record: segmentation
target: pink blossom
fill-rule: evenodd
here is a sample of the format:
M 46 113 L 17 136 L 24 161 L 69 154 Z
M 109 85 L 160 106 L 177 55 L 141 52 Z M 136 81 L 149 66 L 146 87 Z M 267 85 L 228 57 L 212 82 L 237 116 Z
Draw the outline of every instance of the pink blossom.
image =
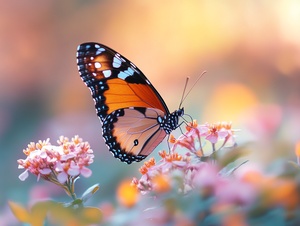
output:
M 58 181 L 62 184 L 66 182 L 68 178 L 68 174 L 66 172 L 62 171 L 63 172 L 60 172 L 57 176 Z
M 20 180 L 25 180 L 28 176 L 28 172 L 29 172 L 35 175 L 39 178 L 41 177 L 46 180 L 56 183 L 60 183 L 62 184 L 68 182 L 68 180 L 73 180 L 81 174 L 85 177 L 89 177 L 92 173 L 90 169 L 86 168 L 93 162 L 94 155 L 92 150 L 87 142 L 82 142 L 82 139 L 76 136 L 70 142 L 68 138 L 61 136 L 58 141 L 59 146 L 55 146 L 50 144 L 49 139 L 44 141 L 40 141 L 36 144 L 32 142 L 28 145 L 28 148 L 23 151 L 27 156 L 26 159 L 19 159 L 18 161 L 19 165 L 18 168 L 26 170 L 19 176 Z
M 192 184 L 197 187 L 214 187 L 217 182 L 219 178 L 218 173 L 217 167 L 207 163 L 202 163 L 196 166 L 195 166 L 192 172 Z
M 254 201 L 254 197 L 256 197 L 256 190 L 254 186 L 252 185 L 236 179 L 231 178 L 231 179 L 222 178 L 218 180 L 218 181 L 215 185 L 215 193 L 218 200 L 218 202 L 223 203 L 221 204 L 228 203 L 242 205 L 248 205 L 250 204 Z

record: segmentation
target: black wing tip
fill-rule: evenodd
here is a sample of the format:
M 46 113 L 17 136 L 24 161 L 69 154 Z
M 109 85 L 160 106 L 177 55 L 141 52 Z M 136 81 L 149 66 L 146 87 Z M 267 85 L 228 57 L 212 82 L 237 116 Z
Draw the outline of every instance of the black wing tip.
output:
M 80 43 L 82 44 L 78 45 L 77 50 L 79 51 L 83 49 L 88 49 L 92 47 L 101 46 L 102 44 L 95 42 L 83 42 L 85 43 Z

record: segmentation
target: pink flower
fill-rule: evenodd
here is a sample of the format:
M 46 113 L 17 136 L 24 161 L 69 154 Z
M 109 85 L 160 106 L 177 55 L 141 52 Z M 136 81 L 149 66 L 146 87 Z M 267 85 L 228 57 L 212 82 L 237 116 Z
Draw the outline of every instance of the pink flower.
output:
M 202 163 L 197 165 L 196 165 L 192 171 L 192 175 L 191 176 L 193 186 L 202 188 L 205 187 L 214 187 L 219 179 L 217 167 L 207 163 Z
M 209 124 L 207 123 L 203 125 L 200 125 L 198 128 L 200 135 L 203 136 L 213 144 L 217 143 L 220 139 L 224 139 L 226 138 L 232 134 L 231 129 L 231 123 L 230 123 L 222 122 L 224 123 L 219 123 Z
M 28 172 L 36 175 L 38 179 L 42 178 L 49 181 L 64 187 L 70 183 L 74 183 L 75 179 L 80 175 L 87 177 L 91 176 L 91 170 L 87 168 L 93 161 L 94 156 L 92 150 L 87 142 L 83 142 L 82 139 L 76 136 L 70 142 L 68 138 L 61 136 L 58 141 L 59 146 L 50 145 L 49 139 L 35 143 L 31 142 L 23 152 L 27 155 L 26 159 L 18 159 L 19 164 L 18 168 L 26 170 L 18 178 L 23 181 L 29 176 Z
M 252 203 L 257 195 L 257 192 L 254 186 L 249 183 L 244 182 L 236 179 L 230 178 L 222 178 L 222 181 L 220 178 L 219 180 L 216 184 L 215 189 L 215 193 L 219 203 L 226 204 L 248 205 Z

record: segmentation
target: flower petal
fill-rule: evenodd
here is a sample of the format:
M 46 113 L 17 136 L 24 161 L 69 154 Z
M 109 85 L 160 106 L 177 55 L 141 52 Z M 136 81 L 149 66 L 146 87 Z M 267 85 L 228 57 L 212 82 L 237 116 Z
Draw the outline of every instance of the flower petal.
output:
M 21 181 L 25 181 L 29 175 L 28 172 L 28 170 L 25 170 L 21 175 L 20 173 L 19 178 Z
M 90 177 L 92 173 L 92 172 L 89 168 L 85 167 L 81 167 L 83 168 L 80 170 L 81 175 L 85 177 Z
M 215 134 L 211 134 L 207 136 L 206 135 L 206 139 L 210 141 L 210 142 L 214 144 L 217 143 L 218 139 L 218 136 Z
M 72 165 L 71 163 L 71 167 L 67 170 L 69 171 L 67 171 L 70 176 L 76 176 L 80 174 L 80 171 L 78 166 L 77 165 L 73 166 Z
M 58 181 L 63 184 L 64 183 L 67 181 L 68 176 L 64 171 L 60 173 L 57 175 L 57 177 Z
M 51 169 L 49 168 L 45 168 L 43 169 L 39 169 L 39 172 L 44 175 L 47 175 L 51 173 Z

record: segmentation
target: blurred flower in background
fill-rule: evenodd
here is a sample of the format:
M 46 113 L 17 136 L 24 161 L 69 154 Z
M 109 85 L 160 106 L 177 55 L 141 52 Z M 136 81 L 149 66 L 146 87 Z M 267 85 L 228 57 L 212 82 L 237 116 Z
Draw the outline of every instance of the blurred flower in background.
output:
M 127 209 L 117 206 L 105 221 L 103 225 L 139 225 L 141 221 L 146 225 L 261 225 L 296 225 L 300 222 L 299 211 L 300 198 L 297 192 L 300 186 L 298 179 L 300 171 L 300 167 L 294 163 L 283 162 L 272 164 L 281 169 L 276 172 L 274 170 L 270 173 L 260 171 L 253 167 L 235 174 L 247 161 L 239 163 L 245 147 L 237 149 L 235 143 L 231 146 L 225 145 L 214 151 L 215 138 L 210 144 L 212 154 L 205 156 L 200 156 L 196 154 L 194 142 L 201 149 L 198 139 L 189 139 L 197 134 L 201 137 L 202 133 L 197 130 L 203 126 L 188 127 L 187 133 L 180 135 L 190 141 L 189 145 L 179 145 L 174 141 L 170 154 L 165 151 L 160 152 L 161 159 L 157 164 L 153 158 L 145 162 L 139 171 L 142 175 L 140 179 L 134 178 L 131 183 L 132 187 L 126 187 L 122 182 L 119 186 L 117 196 L 119 200 L 128 200 L 131 205 L 123 204 Z M 137 191 L 142 192 L 138 200 L 131 197 L 137 197 Z M 230 140 L 224 137 L 219 140 Z M 191 134 L 191 130 L 198 131 Z M 181 156 L 178 152 L 185 153 Z M 194 121 L 192 125 L 198 124 Z M 177 140 L 173 137 L 171 141 Z M 228 125 L 226 122 L 221 125 Z M 202 136 L 205 138 L 205 131 Z

